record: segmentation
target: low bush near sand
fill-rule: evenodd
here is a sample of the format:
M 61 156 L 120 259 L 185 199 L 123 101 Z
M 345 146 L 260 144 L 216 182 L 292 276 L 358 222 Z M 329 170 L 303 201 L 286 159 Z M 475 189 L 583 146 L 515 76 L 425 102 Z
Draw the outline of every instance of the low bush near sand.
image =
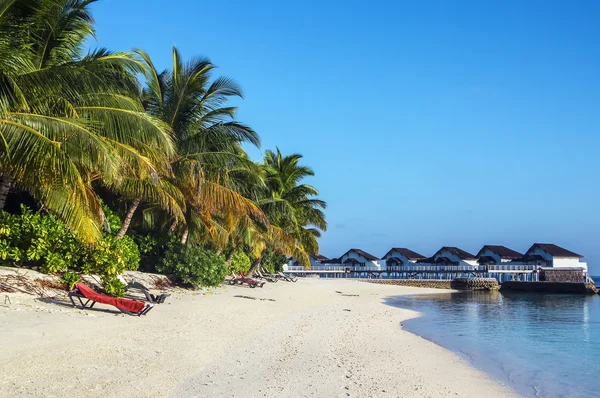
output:
M 282 271 L 283 264 L 287 263 L 288 261 L 287 257 L 271 250 L 268 250 L 262 259 L 261 266 L 267 269 L 272 272 L 277 272 Z
M 72 272 L 67 272 L 63 274 L 61 281 L 64 285 L 69 290 L 73 288 L 75 284 L 81 281 L 81 278 L 79 274 Z
M 126 270 L 135 270 L 139 267 L 140 259 L 140 253 L 136 244 L 131 237 L 126 236 L 122 239 L 117 239 L 111 232 L 105 233 L 102 240 L 92 247 L 83 245 L 70 231 L 64 224 L 53 215 L 34 212 L 25 206 L 21 206 L 21 214 L 16 214 L 0 211 L 0 263 L 38 269 L 44 273 L 64 273 L 64 275 L 75 275 L 80 273 L 100 275 L 105 289 L 108 293 L 120 296 L 124 295 L 124 287 L 116 277 Z M 65 283 L 71 284 L 75 281 L 75 276 L 69 276 Z M 116 217 L 109 210 L 104 211 L 112 218 Z M 118 224 L 118 217 L 114 222 Z
M 251 261 L 249 257 L 243 250 L 237 249 L 234 253 L 230 264 L 229 269 L 237 274 L 240 272 L 247 273 L 251 266 Z
M 165 254 L 157 266 L 158 272 L 169 276 L 174 282 L 195 287 L 206 286 L 216 286 L 224 281 L 226 272 L 224 256 L 216 254 L 214 251 L 197 246 L 187 246 L 182 244 L 177 241 L 171 241 L 168 246 Z

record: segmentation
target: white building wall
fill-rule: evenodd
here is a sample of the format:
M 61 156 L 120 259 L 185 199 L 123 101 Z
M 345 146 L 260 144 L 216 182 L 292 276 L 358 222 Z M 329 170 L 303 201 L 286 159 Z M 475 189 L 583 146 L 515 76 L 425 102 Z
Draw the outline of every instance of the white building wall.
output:
M 576 257 L 572 258 L 560 257 L 555 257 L 553 260 L 553 267 L 583 267 L 586 271 L 587 273 L 587 263 L 583 262 L 580 262 L 580 259 Z

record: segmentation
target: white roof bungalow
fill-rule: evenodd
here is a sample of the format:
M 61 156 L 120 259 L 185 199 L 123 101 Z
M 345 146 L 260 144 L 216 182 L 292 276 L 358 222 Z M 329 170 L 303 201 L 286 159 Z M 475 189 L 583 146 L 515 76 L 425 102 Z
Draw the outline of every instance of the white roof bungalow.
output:
M 510 262 L 517 260 L 523 257 L 523 254 L 522 254 L 504 246 L 498 245 L 486 245 L 476 254 L 478 265 L 492 265 Z
M 409 249 L 405 248 L 393 248 L 385 254 L 382 258 L 385 262 L 387 267 L 395 267 L 413 264 L 420 260 L 426 259 L 426 257 Z
M 353 248 L 341 256 L 337 261 L 343 265 L 351 266 L 355 266 L 380 267 L 379 262 L 378 264 L 379 259 L 375 256 L 360 249 L 355 249 Z
M 534 243 L 520 260 L 524 262 L 535 262 L 546 267 L 563 268 L 583 268 L 586 273 L 587 271 L 587 263 L 580 261 L 584 256 L 570 251 L 554 244 L 538 243 Z
M 474 255 L 456 247 L 447 247 L 445 246 L 436 252 L 432 257 L 418 261 L 419 263 L 423 263 L 443 266 L 447 265 L 452 266 L 468 266 L 477 267 L 477 259 Z

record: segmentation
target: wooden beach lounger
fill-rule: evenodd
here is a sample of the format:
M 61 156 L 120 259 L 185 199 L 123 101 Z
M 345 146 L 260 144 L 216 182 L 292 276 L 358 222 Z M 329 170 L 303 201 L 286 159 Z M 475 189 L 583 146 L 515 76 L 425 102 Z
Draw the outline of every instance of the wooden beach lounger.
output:
M 78 299 L 82 309 L 88 308 L 92 309 L 95 303 L 107 304 L 115 307 L 127 314 L 140 316 L 146 314 L 153 308 L 154 304 L 144 302 L 135 300 L 126 299 L 111 297 L 97 292 L 83 283 L 77 283 L 72 291 L 69 292 L 68 296 L 72 302 L 73 306 L 77 307 L 74 298 Z
M 282 273 L 283 272 L 278 272 L 278 275 L 285 280 L 289 282 L 295 282 L 297 281 L 297 277 L 289 277 Z
M 264 267 L 262 267 L 262 274 L 264 275 L 278 280 L 281 279 L 281 276 L 276 274 L 271 273 Z
M 280 279 L 274 277 L 270 275 L 263 275 L 260 270 L 258 270 L 256 271 L 259 278 L 264 279 L 270 282 L 275 283 Z
M 164 303 L 165 299 L 171 295 L 164 293 L 155 295 L 151 293 L 147 287 L 140 283 L 132 280 L 130 283 L 127 283 L 125 289 L 128 290 L 134 289 L 139 290 L 144 294 L 148 302 L 156 304 L 160 304 Z
M 280 278 L 287 282 L 295 282 L 299 279 L 297 277 L 293 276 L 288 276 L 283 273 L 284 272 L 279 271 L 279 272 L 275 274 L 270 274 L 278 278 Z

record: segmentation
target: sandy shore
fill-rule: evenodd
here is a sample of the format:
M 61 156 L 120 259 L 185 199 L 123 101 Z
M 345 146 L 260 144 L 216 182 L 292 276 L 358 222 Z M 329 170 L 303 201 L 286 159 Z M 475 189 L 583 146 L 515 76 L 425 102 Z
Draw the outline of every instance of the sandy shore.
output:
M 139 318 L 109 312 L 76 310 L 65 305 L 40 301 L 31 296 L 10 293 L 11 304 L 5 303 L 5 295 L 0 293 L 0 340 L 2 344 L 0 359 L 0 397 L 56 396 L 119 397 L 477 397 L 508 397 L 514 394 L 451 352 L 401 329 L 401 322 L 417 315 L 413 312 L 384 305 L 385 298 L 396 295 L 433 292 L 426 289 L 378 285 L 342 280 L 301 280 L 295 284 L 281 282 L 258 289 L 226 286 L 205 295 L 190 292 L 175 294 L 164 304 L 156 306 L 147 316 Z M 239 297 L 235 295 L 252 296 L 255 300 Z

